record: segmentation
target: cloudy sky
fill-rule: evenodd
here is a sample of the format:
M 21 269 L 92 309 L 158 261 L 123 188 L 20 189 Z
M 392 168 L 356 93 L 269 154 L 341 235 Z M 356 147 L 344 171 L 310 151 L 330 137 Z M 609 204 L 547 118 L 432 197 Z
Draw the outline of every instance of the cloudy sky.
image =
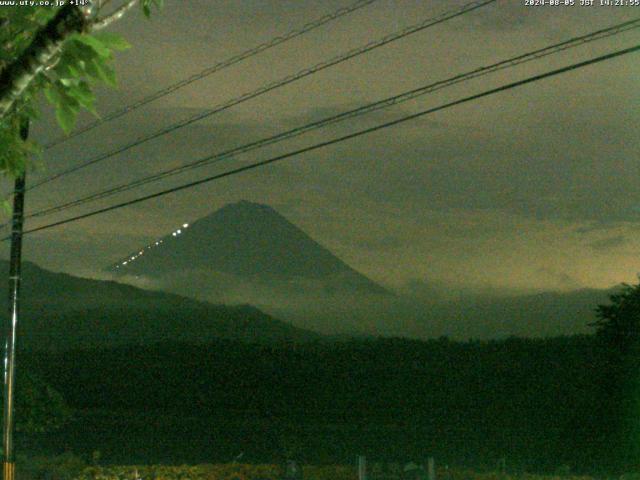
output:
M 386 285 L 398 286 L 415 279 L 451 283 L 458 286 L 526 290 L 602 287 L 633 280 L 640 269 L 639 88 L 640 54 L 636 53 L 460 106 L 282 162 L 185 191 L 29 236 L 25 241 L 25 257 L 50 269 L 89 275 L 181 224 L 201 217 L 228 203 L 243 199 L 269 204 L 357 269 Z M 640 7 L 530 7 L 521 0 L 499 0 L 494 4 L 418 33 L 240 105 L 28 193 L 27 210 L 34 211 L 214 153 L 481 66 L 640 16 Z M 225 59 L 350 3 L 346 0 L 167 0 L 165 9 L 148 21 L 135 11 L 115 27 L 134 47 L 116 57 L 120 89 L 100 92 L 100 112 L 110 112 Z M 190 85 L 127 116 L 72 139 L 44 153 L 42 172 L 31 174 L 29 182 L 87 160 L 116 147 L 421 20 L 464 4 L 460 1 L 381 0 L 321 28 Z M 428 95 L 417 100 L 124 194 L 116 200 L 124 200 L 353 131 L 600 54 L 639 43 L 640 33 L 635 30 Z M 33 138 L 44 142 L 61 135 L 48 113 L 33 130 Z M 32 227 L 116 202 L 114 197 L 27 224 Z

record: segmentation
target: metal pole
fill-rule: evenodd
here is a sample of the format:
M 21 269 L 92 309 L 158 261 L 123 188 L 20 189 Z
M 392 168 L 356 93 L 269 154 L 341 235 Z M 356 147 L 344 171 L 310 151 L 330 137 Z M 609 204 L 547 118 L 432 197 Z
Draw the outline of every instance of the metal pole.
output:
M 5 338 L 4 377 L 3 442 L 3 480 L 15 480 L 15 466 L 13 446 L 14 416 L 14 388 L 16 332 L 19 310 L 19 295 L 21 275 L 21 258 L 24 212 L 25 172 L 15 179 L 12 224 L 9 283 L 9 318 L 6 325 Z M 28 119 L 21 122 L 20 133 L 23 140 L 27 140 L 29 128 Z
M 366 463 L 366 457 L 361 455 L 360 454 L 357 458 L 357 460 L 358 480 L 367 480 Z
M 428 474 L 428 480 L 436 480 L 436 476 L 435 461 L 434 457 L 428 457 L 428 466 L 427 470 Z

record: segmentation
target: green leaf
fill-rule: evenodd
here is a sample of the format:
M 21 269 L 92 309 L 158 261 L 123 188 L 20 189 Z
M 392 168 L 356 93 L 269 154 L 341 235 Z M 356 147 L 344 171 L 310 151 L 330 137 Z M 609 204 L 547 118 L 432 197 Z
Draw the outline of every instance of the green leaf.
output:
M 97 116 L 97 112 L 94 105 L 95 101 L 95 96 L 91 89 L 89 85 L 86 81 L 81 81 L 71 87 L 67 88 L 66 93 L 77 101 L 79 105 L 92 113 Z
M 109 86 L 116 87 L 117 85 L 114 69 L 109 65 L 102 61 L 98 59 L 94 59 L 94 61 L 87 63 L 86 68 L 87 73 L 93 77 L 103 81 Z
M 39 117 L 40 112 L 39 111 L 32 101 L 28 101 L 22 108 L 21 111 L 23 115 L 24 115 L 31 120 L 37 120 Z
M 99 40 L 102 44 L 109 48 L 113 50 L 122 51 L 131 48 L 131 46 L 124 38 L 119 35 L 113 33 L 107 32 L 102 32 L 95 35 L 95 38 Z
M 74 36 L 73 39 L 65 43 L 63 54 L 63 58 L 66 63 L 72 65 L 79 61 L 90 62 L 97 58 L 101 58 L 94 49 L 83 42 L 77 40 L 78 36 Z
M 80 78 L 87 73 L 84 71 L 85 61 L 73 55 L 68 51 L 61 56 L 53 71 L 61 78 L 65 77 L 68 78 Z
M 48 84 L 44 91 L 45 96 L 50 103 L 56 108 L 62 101 L 61 96 L 58 90 L 54 84 Z
M 41 91 L 49 102 L 53 106 L 58 123 L 65 132 L 70 132 L 75 125 L 79 111 L 85 109 L 97 115 L 95 106 L 96 100 L 93 90 L 94 83 L 103 82 L 110 86 L 117 86 L 113 60 L 114 52 L 131 48 L 130 44 L 119 35 L 111 33 L 100 32 L 96 34 L 73 34 L 65 41 L 56 64 L 44 74 L 37 76 L 28 88 L 21 95 L 22 105 L 20 115 L 32 119 L 37 117 L 39 103 L 36 97 Z M 35 34 L 57 13 L 58 9 L 40 6 L 30 6 L 26 5 L 0 7 L 0 70 L 13 60 L 33 42 Z M 13 121 L 9 122 L 0 121 L 0 174 L 15 176 L 38 154 L 36 145 L 22 141 L 17 132 Z M 140 0 L 146 14 L 150 15 L 152 10 L 163 7 L 163 0 Z
M 68 89 L 60 84 L 57 84 L 61 95 L 62 99 L 60 106 L 67 106 L 75 110 L 76 112 L 80 110 L 80 104 L 77 99 L 70 95 Z
M 0 172 L 14 176 L 14 177 L 20 174 L 25 170 L 28 158 L 33 149 L 33 144 L 23 141 L 19 134 L 19 120 L 17 116 L 13 116 L 0 123 L 0 144 L 2 147 L 0 150 Z
M 72 87 L 78 83 L 80 79 L 72 78 L 60 78 L 59 80 L 62 85 L 67 88 Z
M 96 64 L 92 61 L 89 62 L 86 62 L 85 66 L 85 70 L 90 77 L 100 80 L 100 76 Z
M 56 117 L 58 122 L 60 126 L 68 135 L 71 131 L 75 125 L 77 115 L 77 111 L 67 104 L 61 104 L 56 110 Z
M 69 94 L 67 89 L 60 83 L 56 82 L 55 86 L 58 92 L 60 101 L 56 107 L 56 117 L 61 128 L 67 133 L 71 131 L 75 125 L 77 115 L 81 107 L 80 102 L 75 98 Z
M 90 47 L 101 57 L 106 58 L 110 58 L 112 55 L 110 48 L 106 46 L 103 42 L 96 37 L 88 34 L 84 34 L 75 36 L 75 40 L 84 44 Z
M 8 217 L 12 214 L 12 206 L 9 200 L 4 198 L 1 202 L 1 208 Z
M 164 4 L 164 0 L 142 0 L 141 4 L 142 6 L 143 12 L 146 17 L 149 18 L 151 14 L 151 7 L 152 5 L 156 7 L 158 9 L 162 8 Z

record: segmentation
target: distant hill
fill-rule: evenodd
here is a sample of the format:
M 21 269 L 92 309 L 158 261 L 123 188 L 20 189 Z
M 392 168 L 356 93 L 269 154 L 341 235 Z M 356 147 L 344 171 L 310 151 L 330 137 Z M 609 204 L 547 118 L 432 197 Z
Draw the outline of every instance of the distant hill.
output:
M 204 281 L 191 282 L 191 290 L 202 290 L 222 284 L 231 290 L 254 291 L 265 291 L 273 288 L 282 291 L 304 291 L 312 294 L 318 292 L 326 294 L 389 294 L 386 290 L 346 264 L 269 206 L 243 201 L 227 205 L 190 225 L 185 224 L 174 231 L 148 245 L 141 246 L 137 251 L 110 266 L 108 270 L 120 276 L 144 277 L 157 280 L 171 290 L 198 296 L 200 291 L 193 292 L 181 281 L 174 281 L 186 273 L 198 275 Z M 250 294 L 246 301 L 253 302 Z
M 445 336 L 455 339 L 479 339 L 502 338 L 514 335 L 530 337 L 548 337 L 593 332 L 588 324 L 594 321 L 596 305 L 608 302 L 608 296 L 616 290 L 584 290 L 562 293 L 549 292 L 537 294 L 506 297 L 461 297 L 455 301 L 428 300 L 419 296 L 383 296 L 377 301 L 327 304 L 310 302 L 296 311 L 273 308 L 268 312 L 245 304 L 237 306 L 215 305 L 164 292 L 150 291 L 111 281 L 92 280 L 48 271 L 30 263 L 25 263 L 22 293 L 22 316 L 19 326 L 19 343 L 21 347 L 33 349 L 67 350 L 73 348 L 104 348 L 121 345 L 144 345 L 163 341 L 202 342 L 221 339 L 263 343 L 300 342 L 322 338 L 328 341 L 344 340 L 353 335 L 377 335 L 434 338 Z M 0 296 L 0 308 L 6 309 L 6 296 Z M 0 262 L 0 271 L 8 271 L 7 262 Z M 314 331 L 331 334 L 327 339 Z
M 469 297 L 461 296 L 458 300 L 432 304 L 426 304 L 425 313 L 426 325 L 430 323 L 428 319 L 433 319 L 432 324 L 437 322 L 444 333 L 456 338 L 475 338 L 480 339 L 497 338 L 510 336 L 539 337 L 593 333 L 593 329 L 588 324 L 595 322 L 597 305 L 608 303 L 608 298 L 616 289 L 584 289 L 566 292 L 546 292 L 508 296 L 487 296 Z
M 161 341 L 182 341 L 199 343 L 219 339 L 229 339 L 261 343 L 289 341 L 296 342 L 319 338 L 318 334 L 290 325 L 247 305 L 237 306 L 214 305 L 167 293 L 148 291 L 110 281 L 91 280 L 48 271 L 26 262 L 23 267 L 22 300 L 22 315 L 19 325 L 19 346 L 23 348 L 55 350 L 149 344 Z M 0 271 L 8 271 L 7 262 L 0 262 Z M 6 310 L 6 297 L 1 296 L 0 307 Z
M 427 339 L 443 336 L 458 340 L 477 339 L 497 339 L 511 336 L 530 337 L 551 337 L 565 335 L 588 334 L 594 331 L 589 325 L 596 320 L 596 309 L 599 304 L 608 304 L 610 295 L 618 289 L 584 289 L 566 292 L 547 292 L 513 295 L 502 295 L 498 292 L 480 295 L 461 292 L 456 299 L 420 295 L 417 291 L 399 294 L 395 297 L 375 299 L 368 298 L 348 304 L 340 303 L 333 304 L 308 302 L 297 311 L 291 311 L 286 304 L 281 307 L 261 307 L 277 317 L 297 325 L 304 325 L 327 334 L 348 334 L 398 336 Z

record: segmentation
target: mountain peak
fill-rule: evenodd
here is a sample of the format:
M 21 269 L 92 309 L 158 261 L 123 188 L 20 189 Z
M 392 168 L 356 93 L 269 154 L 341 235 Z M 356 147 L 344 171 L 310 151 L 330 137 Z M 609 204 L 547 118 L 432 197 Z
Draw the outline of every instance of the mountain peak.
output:
M 236 202 L 227 204 L 222 207 L 219 211 L 239 211 L 237 210 L 246 211 L 265 212 L 267 211 L 277 213 L 273 208 L 265 204 L 258 203 L 245 200 L 241 200 Z
M 227 204 L 208 215 L 193 223 L 204 222 L 210 220 L 217 221 L 224 216 L 234 217 L 238 220 L 252 217 L 256 221 L 265 221 L 268 219 L 275 220 L 276 217 L 279 221 L 289 223 L 287 219 L 270 206 L 264 204 L 252 202 L 245 200 L 241 200 L 237 202 Z
M 227 204 L 226 206 L 221 208 L 230 207 L 245 207 L 262 209 L 266 209 L 273 210 L 270 206 L 261 203 L 253 202 L 246 200 L 243 199 L 236 202 Z
M 267 205 L 242 200 L 227 205 L 191 224 L 187 224 L 152 244 L 141 248 L 138 252 L 124 259 L 114 266 L 115 271 L 123 274 L 142 275 L 150 277 L 187 272 L 191 270 L 203 270 L 267 281 L 274 279 L 285 281 L 304 279 L 311 280 L 340 279 L 341 285 L 383 294 L 385 290 L 346 264 L 271 207 Z M 341 288 L 334 284 L 333 288 Z

